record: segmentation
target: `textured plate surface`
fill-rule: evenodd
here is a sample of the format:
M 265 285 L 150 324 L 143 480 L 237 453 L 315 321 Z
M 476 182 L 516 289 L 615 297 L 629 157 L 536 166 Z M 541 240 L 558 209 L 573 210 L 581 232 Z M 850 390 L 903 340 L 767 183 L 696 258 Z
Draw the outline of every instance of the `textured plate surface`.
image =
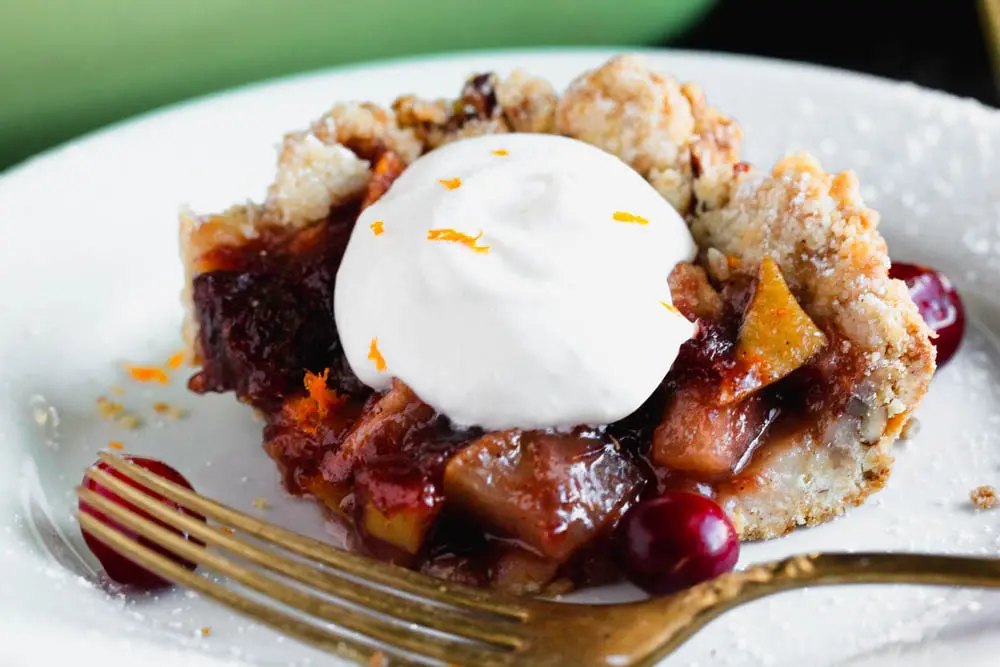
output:
M 274 146 L 283 132 L 305 125 L 336 100 L 359 98 L 388 103 L 399 92 L 452 96 L 470 71 L 524 67 L 563 86 L 574 74 L 603 62 L 608 52 L 568 52 L 475 54 L 328 72 L 244 89 L 161 112 L 88 137 L 0 176 L 0 313 L 0 627 L 0 665 L 54 664 L 60 656 L 91 664 L 331 664 L 330 659 L 181 591 L 129 600 L 102 590 L 72 517 L 73 491 L 83 468 L 109 440 L 122 441 L 128 451 L 164 458 L 188 476 L 199 491 L 297 529 L 334 538 L 314 506 L 279 493 L 275 470 L 260 448 L 260 424 L 230 397 L 195 397 L 184 392 L 182 371 L 165 387 L 129 383 L 123 362 L 162 363 L 178 346 L 180 268 L 177 261 L 175 213 L 182 203 L 207 212 L 262 193 L 273 171 Z M 737 57 L 651 51 L 656 66 L 702 84 L 711 102 L 744 124 L 747 159 L 765 165 L 788 150 L 809 149 L 830 169 L 855 168 L 869 203 L 880 211 L 893 257 L 935 265 L 959 284 L 974 323 L 958 357 L 939 374 L 919 415 L 923 428 L 918 437 L 898 447 L 898 461 L 888 489 L 840 521 L 743 550 L 743 563 L 809 550 L 910 550 L 1000 555 L 1000 512 L 973 512 L 967 496 L 974 486 L 1000 483 L 1000 300 L 995 287 L 1000 281 L 1000 114 L 970 102 L 908 86 L 834 71 Z M 952 659 L 971 665 L 993 665 L 1000 646 L 1000 594 L 956 589 L 863 587 L 801 591 L 757 603 L 718 620 L 667 664 L 710 666 L 936 665 Z M 105 394 L 143 417 L 143 428 L 127 432 L 98 417 L 95 400 Z M 190 413 L 183 421 L 162 420 L 151 408 L 154 401 L 169 401 Z M 586 592 L 582 598 L 611 600 L 634 594 L 624 586 Z M 256 497 L 268 498 L 271 510 L 252 509 Z M 120 398 L 109 393 L 115 384 L 126 390 Z

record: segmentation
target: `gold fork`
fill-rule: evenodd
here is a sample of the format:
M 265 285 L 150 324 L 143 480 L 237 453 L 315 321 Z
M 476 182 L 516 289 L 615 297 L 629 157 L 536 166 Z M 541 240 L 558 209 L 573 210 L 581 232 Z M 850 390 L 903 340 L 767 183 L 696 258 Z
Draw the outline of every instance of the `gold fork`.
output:
M 216 523 L 207 524 L 172 508 L 98 468 L 88 469 L 87 476 L 142 510 L 213 548 L 205 548 L 85 488 L 78 488 L 79 498 L 110 518 L 169 551 L 228 579 L 224 584 L 188 570 L 85 513 L 78 515 L 81 526 L 107 545 L 164 578 L 195 591 L 290 636 L 359 663 L 385 666 L 436 663 L 481 667 L 590 665 L 623 666 L 651 665 L 668 655 L 706 624 L 731 609 L 764 596 L 808 586 L 848 583 L 896 583 L 1000 587 L 1000 559 L 898 553 L 810 554 L 752 566 L 671 596 L 624 604 L 586 605 L 516 598 L 446 582 L 348 552 L 257 519 L 199 495 L 112 454 L 103 452 L 100 459 L 127 477 Z M 251 596 L 233 584 L 261 595 Z

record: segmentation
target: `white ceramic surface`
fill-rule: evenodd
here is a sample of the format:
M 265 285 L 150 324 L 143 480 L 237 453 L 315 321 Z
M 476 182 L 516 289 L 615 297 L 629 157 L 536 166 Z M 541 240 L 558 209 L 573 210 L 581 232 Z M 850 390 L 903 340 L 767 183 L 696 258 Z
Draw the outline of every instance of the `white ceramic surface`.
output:
M 124 361 L 161 363 L 178 346 L 180 268 L 177 262 L 175 212 L 182 203 L 207 212 L 262 193 L 272 172 L 275 145 L 283 132 L 306 124 L 337 99 L 358 98 L 388 102 L 401 91 L 431 96 L 454 94 L 469 72 L 524 66 L 560 85 L 609 56 L 608 52 L 565 52 L 473 54 L 322 73 L 240 90 L 144 117 L 73 143 L 0 176 L 0 665 L 98 664 L 109 665 L 319 665 L 337 662 L 181 591 L 137 600 L 111 596 L 94 583 L 94 566 L 71 516 L 74 488 L 82 469 L 109 440 L 122 440 L 130 451 L 165 458 L 188 476 L 198 490 L 251 511 L 254 497 L 267 497 L 274 506 L 262 515 L 304 531 L 326 534 L 315 506 L 283 497 L 273 467 L 260 448 L 260 424 L 229 396 L 188 396 L 179 376 L 167 387 L 130 384 L 121 369 Z M 974 103 L 904 85 L 828 70 L 743 58 L 652 51 L 657 66 L 702 84 L 711 102 L 742 121 L 748 160 L 766 164 L 792 148 L 814 151 L 830 169 L 857 169 L 868 201 L 883 213 L 882 227 L 895 258 L 930 263 L 947 272 L 963 291 L 974 324 L 958 357 L 938 375 L 919 416 L 924 427 L 918 437 L 898 447 L 898 462 L 888 488 L 867 504 L 831 524 L 743 550 L 743 563 L 809 550 L 893 549 L 1000 555 L 1000 511 L 975 513 L 968 502 L 969 489 L 984 483 L 1000 484 L 1000 297 L 994 286 L 1000 281 L 1000 114 Z M 669 661 L 669 665 L 765 666 L 995 664 L 1000 645 L 1000 594 L 969 590 L 873 586 L 802 591 L 757 603 L 720 619 Z M 127 433 L 98 418 L 94 401 L 116 383 L 128 390 L 121 401 L 145 417 L 144 428 Z M 169 400 L 191 412 L 186 421 L 161 421 L 150 408 L 154 400 Z M 633 594 L 624 587 L 587 592 L 583 598 L 614 599 Z

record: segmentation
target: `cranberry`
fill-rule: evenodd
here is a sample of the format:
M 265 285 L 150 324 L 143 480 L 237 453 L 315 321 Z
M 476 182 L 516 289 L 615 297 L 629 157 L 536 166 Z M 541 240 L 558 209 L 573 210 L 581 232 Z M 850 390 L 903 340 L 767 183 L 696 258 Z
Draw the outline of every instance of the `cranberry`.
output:
M 949 361 L 957 351 L 965 330 L 965 313 L 961 299 L 949 279 L 943 274 L 929 267 L 915 264 L 893 263 L 890 270 L 890 276 L 904 281 L 907 285 L 911 296 L 926 323 L 939 336 L 933 341 L 937 349 L 937 362 L 940 367 Z
M 101 563 L 110 579 L 121 584 L 148 590 L 153 590 L 169 586 L 169 582 L 128 559 L 83 529 L 83 537 L 88 546 Z M 195 569 L 196 565 L 137 535 L 82 500 L 79 505 L 80 512 L 86 513 L 162 555 L 191 570 Z M 131 511 L 197 543 L 201 542 L 168 526 L 107 489 L 89 477 L 85 477 L 83 487 L 98 494 Z M 138 457 L 125 457 L 131 462 L 163 478 L 190 489 L 191 485 L 180 473 L 161 461 Z M 127 478 L 104 462 L 97 462 L 96 468 L 125 482 L 170 507 L 203 521 L 204 517 L 181 507 L 172 501 Z
M 619 528 L 619 557 L 629 579 L 651 594 L 669 594 L 708 580 L 732 570 L 738 560 L 739 542 L 735 529 L 721 507 L 708 498 L 689 492 L 668 492 L 659 497 L 639 503 L 626 514 Z

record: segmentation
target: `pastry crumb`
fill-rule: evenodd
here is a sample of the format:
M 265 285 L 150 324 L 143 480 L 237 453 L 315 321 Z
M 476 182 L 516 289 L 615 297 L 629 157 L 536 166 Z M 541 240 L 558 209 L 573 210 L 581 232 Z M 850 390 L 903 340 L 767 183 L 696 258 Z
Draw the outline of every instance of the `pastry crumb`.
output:
M 107 444 L 108 448 L 119 451 L 124 449 L 123 443 L 119 441 L 109 441 Z
M 134 430 L 140 427 L 142 423 L 141 419 L 138 415 L 131 413 L 126 413 L 119 417 L 115 420 L 118 425 L 128 430 Z
M 122 396 L 126 393 L 123 387 L 115 385 L 110 388 L 110 392 L 118 396 Z
M 101 395 L 97 400 L 97 406 L 99 415 L 106 419 L 112 419 L 117 417 L 122 414 L 125 410 L 124 406 L 118 402 L 112 401 Z
M 158 401 L 153 404 L 153 409 L 156 413 L 172 419 L 178 420 L 186 416 L 186 412 L 182 409 L 166 402 Z
M 986 510 L 995 508 L 1000 502 L 1000 498 L 995 487 L 988 485 L 983 485 L 976 488 L 970 492 L 970 499 L 977 509 Z
M 219 530 L 225 534 L 230 535 L 234 535 L 236 531 L 232 528 L 227 526 L 221 526 L 220 525 Z
M 115 401 L 112 401 L 101 395 L 97 400 L 97 409 L 100 416 L 105 419 L 111 421 L 124 428 L 132 431 L 141 425 L 142 421 L 138 415 L 126 411 L 124 405 Z
M 206 626 L 207 627 L 202 627 L 199 632 L 202 637 L 207 637 L 211 636 L 212 631 L 210 627 Z
M 388 664 L 386 656 L 382 651 L 377 651 L 372 654 L 368 662 L 368 667 L 383 667 Z
M 919 420 L 915 417 L 911 417 L 903 426 L 899 437 L 904 440 L 908 440 L 914 438 L 919 434 L 921 426 Z
M 258 509 L 264 510 L 270 508 L 270 504 L 268 500 L 262 497 L 258 497 L 253 500 L 253 506 Z

